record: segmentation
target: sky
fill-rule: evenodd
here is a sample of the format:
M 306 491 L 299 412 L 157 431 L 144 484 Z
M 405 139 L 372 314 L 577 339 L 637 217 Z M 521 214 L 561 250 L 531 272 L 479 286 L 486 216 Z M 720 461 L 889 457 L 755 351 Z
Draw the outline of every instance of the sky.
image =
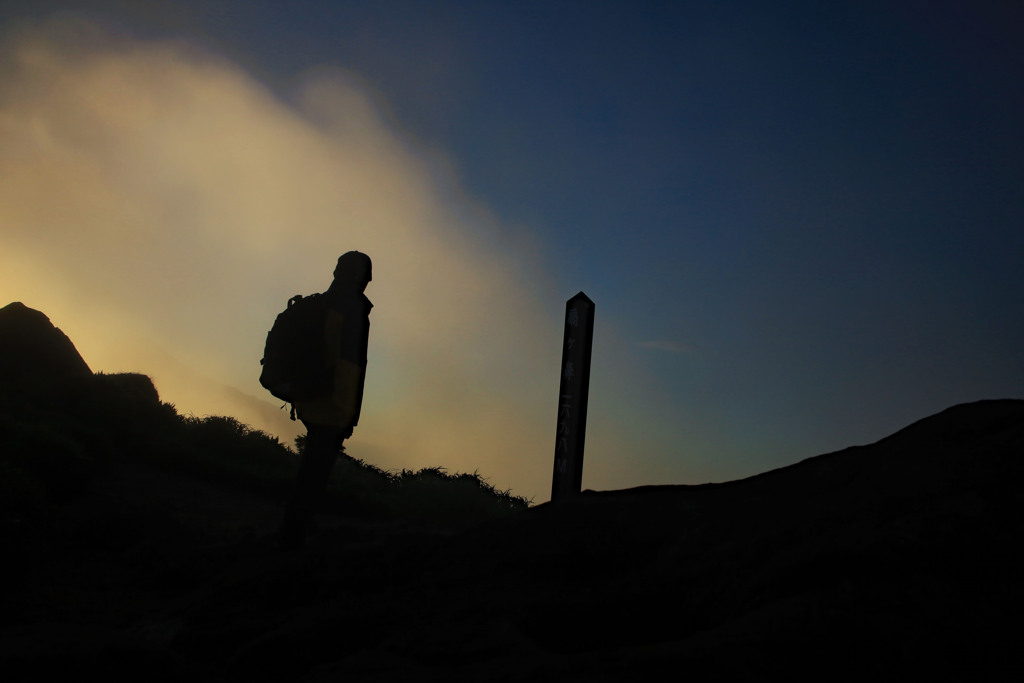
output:
M 0 298 L 42 310 L 70 336 L 94 371 L 144 371 L 180 413 L 233 415 L 288 442 L 302 429 L 257 382 L 265 334 L 290 295 L 325 290 L 338 255 L 357 248 L 374 261 L 369 361 L 362 417 L 347 452 L 386 469 L 434 466 L 479 473 L 498 488 L 542 502 L 550 496 L 564 302 L 581 290 L 597 304 L 583 487 L 597 489 L 732 480 L 884 436 L 951 405 L 983 399 L 1024 398 L 1024 126 L 1024 11 L 1011 2 L 668 2 L 184 1 L 10 2 L 0 1 Z

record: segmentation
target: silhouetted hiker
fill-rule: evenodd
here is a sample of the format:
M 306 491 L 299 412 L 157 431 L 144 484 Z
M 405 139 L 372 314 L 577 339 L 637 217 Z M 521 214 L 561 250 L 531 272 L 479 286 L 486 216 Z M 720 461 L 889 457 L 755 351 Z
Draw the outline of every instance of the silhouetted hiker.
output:
M 322 333 L 324 337 L 324 365 L 333 381 L 320 393 L 309 398 L 294 400 L 295 412 L 307 429 L 305 448 L 292 495 L 287 505 L 279 539 L 280 546 L 287 548 L 302 546 L 313 514 L 317 511 L 338 453 L 358 422 L 364 388 L 371 303 L 363 292 L 372 278 L 372 265 L 369 256 L 357 251 L 350 251 L 339 257 L 331 286 L 322 296 L 326 304 Z

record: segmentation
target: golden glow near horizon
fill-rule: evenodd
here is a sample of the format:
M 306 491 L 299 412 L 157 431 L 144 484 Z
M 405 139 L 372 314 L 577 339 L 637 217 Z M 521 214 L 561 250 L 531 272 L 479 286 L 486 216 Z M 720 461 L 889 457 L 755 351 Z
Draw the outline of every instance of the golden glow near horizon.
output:
M 298 429 L 258 385 L 259 361 L 267 329 L 290 295 L 326 289 L 338 254 L 359 248 L 374 259 L 374 280 L 366 292 L 374 302 L 366 405 L 349 452 L 385 467 L 441 465 L 453 470 L 479 470 L 496 483 L 533 496 L 545 489 L 548 463 L 556 345 L 542 343 L 555 332 L 558 302 L 540 305 L 535 288 L 542 280 L 482 207 L 461 196 L 458 216 L 439 199 L 436 171 L 443 160 L 423 158 L 385 126 L 367 95 L 341 72 L 307 82 L 295 107 L 279 101 L 239 69 L 176 44 L 111 43 L 89 27 L 60 25 L 5 38 L 4 77 L 0 82 L 0 274 L 1 296 L 42 310 L 72 338 L 94 371 L 142 371 L 153 377 L 162 396 L 187 414 L 230 414 L 289 440 Z
M 464 194 L 444 156 L 413 147 L 385 123 L 365 89 L 341 70 L 308 78 L 293 103 L 283 103 L 240 69 L 184 45 L 114 40 L 85 24 L 56 23 L 0 37 L 0 297 L 42 310 L 70 336 L 94 371 L 138 371 L 152 376 L 162 397 L 184 413 L 232 415 L 289 442 L 301 429 L 257 383 L 266 332 L 290 295 L 326 289 L 338 254 L 357 248 L 373 257 L 370 361 L 363 415 L 348 452 L 384 468 L 443 466 L 454 471 L 479 471 L 496 485 L 543 502 L 549 492 L 563 292 L 555 291 L 543 269 L 544 258 L 530 238 L 496 222 L 486 207 Z M 606 489 L 651 482 L 650 463 L 622 461 L 628 430 L 598 401 L 592 401 L 585 485 Z M 610 323 L 600 320 L 599 343 L 614 344 Z M 627 368 L 596 373 L 595 386 Z

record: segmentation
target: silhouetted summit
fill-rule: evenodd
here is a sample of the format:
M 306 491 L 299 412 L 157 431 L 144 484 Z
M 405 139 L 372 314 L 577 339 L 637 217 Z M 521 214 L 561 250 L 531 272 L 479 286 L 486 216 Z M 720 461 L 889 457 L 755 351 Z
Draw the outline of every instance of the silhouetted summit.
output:
M 420 521 L 452 501 L 452 486 L 478 481 L 446 482 L 434 472 L 407 477 L 362 471 L 346 456 L 335 484 L 353 486 L 328 510 L 305 552 L 285 555 L 273 551 L 272 532 L 297 459 L 276 441 L 228 418 L 181 417 L 160 401 L 146 376 L 97 374 L 39 398 L 0 393 L 0 529 L 12 578 L 0 582 L 0 670 L 8 681 L 86 679 L 222 681 L 321 681 L 660 680 L 667 670 L 697 680 L 1015 680 L 1023 662 L 1015 624 L 1024 608 L 1024 495 L 1024 400 L 996 400 L 957 405 L 869 445 L 852 447 L 734 482 L 584 492 L 568 501 L 491 515 L 468 501 L 428 526 Z M 66 352 L 70 343 L 36 311 L 25 328 Z M 30 309 L 5 308 L 0 323 L 5 332 Z
M 44 385 L 56 380 L 90 376 L 92 372 L 67 335 L 53 325 L 46 315 L 19 302 L 13 302 L 0 309 L 0 384 L 25 385 Z

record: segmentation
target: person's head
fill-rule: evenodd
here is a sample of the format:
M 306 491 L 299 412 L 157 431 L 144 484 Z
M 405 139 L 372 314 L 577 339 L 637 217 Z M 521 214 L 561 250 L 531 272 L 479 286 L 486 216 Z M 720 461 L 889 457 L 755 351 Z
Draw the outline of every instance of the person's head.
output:
M 364 291 L 367 285 L 372 279 L 372 264 L 370 258 L 365 254 L 358 251 L 351 251 L 342 255 L 338 260 L 334 273 L 334 282 L 331 286 L 348 290 Z

